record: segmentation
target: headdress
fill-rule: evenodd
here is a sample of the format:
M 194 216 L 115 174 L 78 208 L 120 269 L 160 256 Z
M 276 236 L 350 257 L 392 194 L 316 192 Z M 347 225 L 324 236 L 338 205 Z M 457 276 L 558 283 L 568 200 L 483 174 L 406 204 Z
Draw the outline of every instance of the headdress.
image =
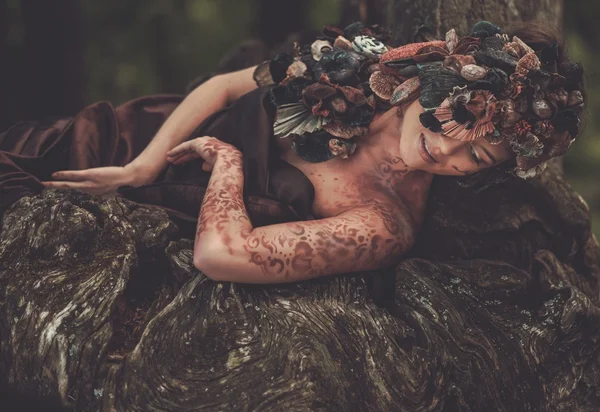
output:
M 292 148 L 307 161 L 323 161 L 338 155 L 345 158 L 354 152 L 357 138 L 365 135 L 374 113 L 405 104 L 418 98 L 425 111 L 420 118 L 423 125 L 450 138 L 466 141 L 482 138 L 491 144 L 499 144 L 506 140 L 516 155 L 515 175 L 525 178 L 534 176 L 544 169 L 546 160 L 565 153 L 579 133 L 579 116 L 583 107 L 583 94 L 577 89 L 583 74 L 581 63 L 558 63 L 558 44 L 552 44 L 536 52 L 518 37 L 509 38 L 500 28 L 488 22 L 482 21 L 475 24 L 470 34 L 459 38 L 454 29 L 447 32 L 445 40 L 409 44 L 396 48 L 384 45 L 389 36 L 381 27 L 353 23 L 343 30 L 328 26 L 316 41 L 303 47 L 296 45 L 294 53 L 283 53 L 257 67 L 254 76 L 258 84 L 276 83 L 269 95 L 276 108 L 274 136 L 293 138 Z

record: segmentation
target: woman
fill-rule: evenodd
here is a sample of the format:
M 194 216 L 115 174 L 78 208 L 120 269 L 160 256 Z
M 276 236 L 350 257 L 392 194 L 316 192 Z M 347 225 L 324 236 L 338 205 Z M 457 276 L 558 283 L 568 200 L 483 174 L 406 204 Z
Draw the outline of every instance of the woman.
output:
M 584 101 L 581 91 L 581 66 L 567 63 L 558 44 L 543 31 L 530 28 L 506 37 L 498 27 L 482 21 L 463 39 L 450 30 L 445 41 L 411 44 L 392 50 L 381 43 L 386 33 L 354 23 L 343 30 L 327 27 L 323 38 L 291 55 L 280 55 L 268 64 L 217 77 L 198 88 L 174 111 L 142 153 L 124 167 L 105 167 L 54 173 L 55 181 L 42 181 L 45 187 L 77 188 L 96 194 L 112 193 L 122 185 L 141 186 L 156 181 L 167 161 L 176 166 L 201 157 L 203 171 L 211 173 L 199 213 L 194 250 L 194 265 L 212 279 L 252 283 L 291 282 L 320 276 L 379 268 L 397 263 L 413 244 L 423 218 L 426 197 L 433 175 L 474 175 L 488 168 L 513 171 L 516 176 L 529 177 L 542 170 L 545 159 L 562 154 L 578 134 L 579 113 Z M 275 119 L 273 129 L 280 158 L 301 172 L 315 189 L 310 208 L 313 219 L 260 226 L 254 225 L 244 202 L 250 162 L 239 146 L 207 135 L 183 142 L 202 120 L 256 87 L 255 78 L 260 85 L 275 83 L 267 88 Z

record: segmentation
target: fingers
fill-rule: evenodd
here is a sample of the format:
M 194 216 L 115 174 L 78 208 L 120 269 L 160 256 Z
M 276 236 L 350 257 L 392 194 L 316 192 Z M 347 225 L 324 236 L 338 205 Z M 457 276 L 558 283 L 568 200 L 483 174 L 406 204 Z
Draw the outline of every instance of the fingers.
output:
M 70 170 L 72 171 L 58 171 L 53 173 L 52 176 L 55 179 L 60 179 L 72 181 L 81 181 L 85 180 L 89 178 L 89 172 L 86 170 L 82 170 L 76 171 Z
M 214 166 L 206 162 L 205 161 L 202 165 L 202 170 L 205 171 L 209 172 L 212 171 L 213 167 Z
M 187 141 L 180 144 L 167 152 L 168 157 L 169 156 L 175 156 L 181 153 L 188 151 L 195 151 L 192 144 L 193 141 Z
M 185 153 L 175 158 L 167 158 L 168 161 L 176 165 L 184 163 L 197 158 L 199 157 L 194 153 Z
M 81 182 L 58 181 L 42 181 L 41 183 L 47 188 L 64 188 L 79 189 L 84 190 L 88 185 Z

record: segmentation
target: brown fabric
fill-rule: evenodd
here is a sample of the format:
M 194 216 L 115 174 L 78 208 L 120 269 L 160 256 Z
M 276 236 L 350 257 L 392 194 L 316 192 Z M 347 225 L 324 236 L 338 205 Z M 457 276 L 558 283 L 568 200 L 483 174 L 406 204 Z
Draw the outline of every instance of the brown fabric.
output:
M 77 170 L 103 166 L 124 166 L 140 154 L 170 114 L 182 100 L 182 95 L 154 95 L 133 100 L 115 108 L 109 102 L 99 102 L 87 107 L 72 118 L 19 123 L 0 135 L 0 215 L 19 198 L 41 192 L 44 188 L 40 181 L 51 180 L 51 173 L 58 170 Z M 214 114 L 204 121 L 188 139 L 208 134 L 235 145 L 244 153 L 245 201 L 254 225 L 259 226 L 293 220 L 309 220 L 315 190 L 306 175 L 279 158 L 272 133 L 274 110 L 268 101 L 269 86 L 255 90 L 242 97 L 229 107 Z M 198 159 L 182 165 L 169 165 L 152 184 L 139 187 L 124 186 L 118 189 L 118 194 L 136 202 L 163 206 L 186 235 L 193 236 L 200 206 L 210 174 L 201 170 L 202 161 Z

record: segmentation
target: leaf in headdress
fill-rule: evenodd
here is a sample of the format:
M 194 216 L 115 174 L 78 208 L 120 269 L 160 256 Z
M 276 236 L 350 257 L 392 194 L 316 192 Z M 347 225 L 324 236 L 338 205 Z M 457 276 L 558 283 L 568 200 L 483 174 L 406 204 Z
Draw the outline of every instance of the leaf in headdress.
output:
M 492 50 L 480 50 L 474 53 L 474 57 L 478 64 L 482 64 L 486 66 L 491 67 L 499 68 L 505 72 L 510 73 L 514 72 L 517 65 L 518 60 L 514 57 L 505 52 L 491 49 Z
M 299 103 L 292 103 L 283 105 L 277 108 L 274 125 L 274 135 L 278 137 L 284 137 L 293 134 L 301 135 L 306 133 L 310 133 L 323 128 L 323 126 L 331 121 L 331 119 L 320 116 L 313 115 L 307 107 Z
M 284 104 L 297 103 L 301 101 L 303 89 L 315 82 L 310 79 L 301 77 L 293 79 L 284 85 L 279 85 L 273 88 L 269 92 L 271 102 L 277 107 L 278 107 Z
M 418 51 L 427 46 L 432 46 L 440 48 L 445 48 L 446 44 L 444 41 L 432 41 L 430 42 L 412 43 L 390 50 L 382 55 L 380 59 L 380 67 L 383 72 L 395 74 L 397 68 L 399 69 L 416 64 L 414 58 Z
M 420 104 L 426 109 L 437 108 L 456 86 L 463 86 L 468 83 L 464 78 L 452 70 L 443 67 L 441 63 L 430 63 L 422 65 L 419 74 L 421 87 Z
M 505 42 L 500 38 L 496 36 L 492 36 L 481 39 L 480 46 L 482 50 L 495 50 L 502 51 L 504 47 Z
M 467 55 L 465 54 L 473 52 L 479 49 L 480 45 L 480 39 L 476 37 L 465 36 L 461 37 L 454 51 L 454 54 Z
M 500 69 L 496 68 L 489 68 L 484 79 L 476 81 L 468 85 L 469 89 L 477 89 L 488 90 L 494 93 L 498 93 L 502 91 L 506 88 L 509 81 L 509 77 L 505 72 Z

